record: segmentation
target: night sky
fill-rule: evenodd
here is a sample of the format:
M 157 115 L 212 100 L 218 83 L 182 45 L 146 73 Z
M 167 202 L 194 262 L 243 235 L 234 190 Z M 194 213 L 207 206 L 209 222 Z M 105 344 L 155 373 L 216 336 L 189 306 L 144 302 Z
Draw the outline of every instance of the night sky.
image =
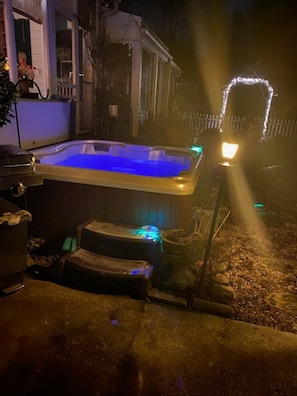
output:
M 228 0 L 230 4 L 230 10 L 235 11 L 243 9 L 252 4 L 252 0 Z

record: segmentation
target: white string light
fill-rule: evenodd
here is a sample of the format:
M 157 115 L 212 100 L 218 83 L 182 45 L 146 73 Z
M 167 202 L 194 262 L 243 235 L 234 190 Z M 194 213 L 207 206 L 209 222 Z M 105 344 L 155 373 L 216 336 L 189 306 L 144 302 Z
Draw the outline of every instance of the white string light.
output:
M 271 105 L 272 100 L 274 95 L 274 91 L 272 87 L 267 80 L 259 78 L 251 78 L 237 77 L 233 79 L 225 89 L 223 93 L 223 99 L 221 112 L 219 120 L 219 129 L 222 133 L 222 122 L 226 112 L 228 98 L 231 88 L 236 85 L 240 83 L 240 84 L 249 85 L 262 84 L 266 86 L 268 91 L 268 95 L 266 107 L 264 120 L 262 134 L 262 140 L 264 140 L 266 136 L 268 121 Z

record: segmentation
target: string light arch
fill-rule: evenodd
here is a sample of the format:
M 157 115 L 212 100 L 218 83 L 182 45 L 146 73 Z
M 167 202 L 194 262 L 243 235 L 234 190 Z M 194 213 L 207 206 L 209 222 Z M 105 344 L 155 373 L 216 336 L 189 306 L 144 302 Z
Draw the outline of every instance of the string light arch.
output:
M 226 111 L 229 94 L 232 87 L 238 84 L 250 85 L 261 84 L 267 88 L 268 94 L 265 112 L 263 127 L 261 140 L 265 140 L 267 130 L 269 115 L 271 107 L 272 100 L 274 95 L 274 91 L 273 87 L 269 84 L 268 80 L 260 78 L 251 78 L 237 77 L 232 79 L 228 86 L 227 86 L 223 92 L 223 96 L 222 107 L 220 116 L 219 121 L 219 129 L 222 133 L 222 124 Z

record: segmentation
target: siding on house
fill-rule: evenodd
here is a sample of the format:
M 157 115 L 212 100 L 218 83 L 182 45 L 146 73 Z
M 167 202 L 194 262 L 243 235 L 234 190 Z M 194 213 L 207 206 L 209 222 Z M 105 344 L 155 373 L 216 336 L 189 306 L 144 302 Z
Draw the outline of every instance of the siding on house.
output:
M 43 30 L 42 25 L 30 20 L 30 26 L 31 44 L 32 64 L 35 70 L 34 71 L 35 75 L 34 80 L 38 85 L 43 96 L 46 96 L 46 85 L 45 80 L 44 57 L 44 53 L 42 37 L 43 37 Z M 37 88 L 34 86 L 31 91 L 33 92 L 37 92 Z

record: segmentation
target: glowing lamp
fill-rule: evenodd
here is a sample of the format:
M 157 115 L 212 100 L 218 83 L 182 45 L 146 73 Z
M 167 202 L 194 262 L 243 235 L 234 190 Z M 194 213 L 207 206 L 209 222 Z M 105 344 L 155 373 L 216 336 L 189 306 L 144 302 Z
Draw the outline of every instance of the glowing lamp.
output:
M 225 159 L 233 159 L 236 153 L 238 148 L 238 144 L 233 143 L 223 142 L 222 147 L 222 154 Z

